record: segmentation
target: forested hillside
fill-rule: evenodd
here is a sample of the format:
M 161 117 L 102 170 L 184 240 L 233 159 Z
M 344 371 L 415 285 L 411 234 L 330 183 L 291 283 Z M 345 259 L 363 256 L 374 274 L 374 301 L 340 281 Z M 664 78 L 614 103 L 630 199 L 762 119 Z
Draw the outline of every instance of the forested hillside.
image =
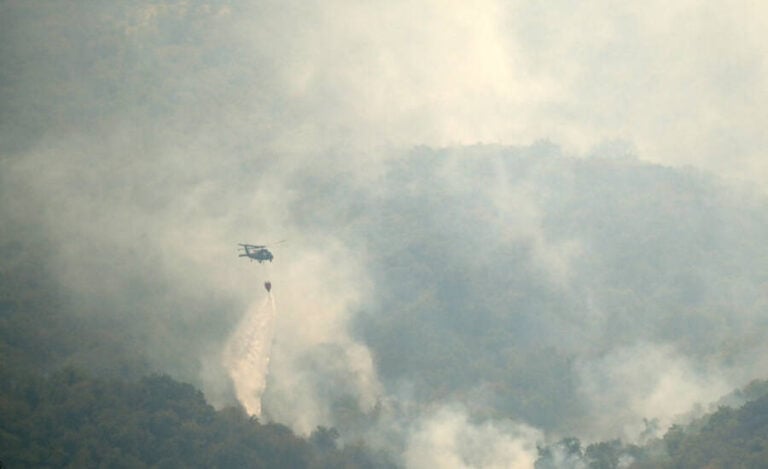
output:
M 760 458 L 762 424 L 743 411 L 761 414 L 761 392 L 744 409 L 722 397 L 768 375 L 768 213 L 765 116 L 765 30 L 760 2 L 625 2 L 611 9 L 589 2 L 392 0 L 371 2 L 284 0 L 136 0 L 125 2 L 0 0 L 0 354 L 3 463 L 26 465 L 172 464 L 320 466 L 396 464 L 412 468 L 525 467 L 541 464 L 723 464 L 730 456 L 751 464 Z M 273 263 L 237 257 L 240 243 L 268 246 Z
M 703 467 L 726 468 L 764 468 L 768 462 L 768 395 L 764 395 L 736 409 L 723 407 L 687 428 L 674 426 L 664 435 L 663 442 L 668 452 L 668 461 L 661 458 L 662 467 L 677 468 L 699 468 Z
M 274 423 L 263 424 L 236 406 L 215 410 L 198 389 L 165 375 L 151 374 L 140 350 L 130 348 L 131 337 L 110 323 L 84 323 L 47 275 L 45 244 L 7 243 L 2 246 L 3 261 L 0 265 L 0 440 L 0 463 L 9 468 L 74 468 L 97 467 L 122 468 L 168 468 L 185 467 L 228 468 L 261 467 L 322 468 L 393 467 L 388 458 L 374 454 L 362 443 L 348 437 L 343 449 L 337 447 L 338 431 L 320 426 L 306 439 L 299 438 L 287 427 Z
M 650 429 L 642 421 L 655 422 L 652 436 L 659 439 L 680 414 L 730 391 L 720 382 L 706 395 L 682 382 L 687 379 L 705 388 L 707 366 L 717 378 L 735 370 L 736 382 L 759 368 L 759 362 L 744 361 L 760 347 L 763 330 L 750 328 L 765 306 L 766 263 L 762 245 L 768 226 L 763 198 L 726 191 L 713 177 L 698 172 L 644 164 L 630 158 L 568 158 L 554 145 L 543 143 L 524 148 L 485 146 L 450 149 L 415 148 L 385 168 L 383 190 L 372 192 L 353 182 L 300 171 L 291 180 L 315 196 L 295 199 L 290 211 L 301 229 L 324 236 L 331 230 L 364 258 L 375 288 L 352 322 L 353 333 L 373 351 L 377 375 L 389 396 L 371 412 L 361 411 L 350 396 L 349 375 L 336 367 L 346 359 L 343 350 L 321 343 L 307 350 L 300 372 L 312 377 L 307 386 L 322 389 L 332 411 L 328 424 L 345 434 L 372 438 L 397 461 L 409 446 L 407 438 L 389 428 L 392 418 L 407 419 L 437 403 L 458 402 L 476 419 L 512 418 L 547 431 L 595 441 L 611 436 L 631 442 Z M 97 389 L 116 379 L 127 390 L 146 374 L 163 370 L 151 365 L 141 332 L 148 330 L 109 310 L 114 301 L 123 312 L 158 323 L 153 307 L 174 303 L 166 294 L 160 304 L 151 300 L 162 292 L 148 283 L 126 284 L 126 290 L 88 304 L 87 314 L 80 314 L 78 296 L 65 288 L 47 259 L 58 255 L 35 226 L 19 222 L 6 229 L 2 270 L 2 366 L 10 376 L 45 396 L 51 379 L 62 380 L 60 369 L 87 370 L 79 382 Z M 263 404 L 274 420 L 297 418 L 284 387 L 267 387 Z M 582 456 L 629 454 L 639 463 L 651 450 L 615 441 L 594 446 Z M 650 407 L 655 392 L 690 393 L 678 407 Z M 10 406 L 37 412 L 15 385 L 8 388 Z M 10 439 L 32 445 L 16 426 L 7 430 Z M 213 308 L 195 330 L 219 317 Z M 27 215 L 6 211 L 6 220 L 24 220 Z M 341 231 L 326 222 L 335 219 L 347 220 Z M 190 305 L 190 298 L 178 296 L 179 309 Z M 681 448 L 697 446 L 691 435 Z M 645 373 L 652 363 L 660 377 Z
M 742 391 L 734 393 L 740 399 L 750 399 L 740 405 L 722 405 L 714 412 L 701 417 L 686 425 L 674 425 L 659 438 L 651 438 L 641 445 L 623 443 L 618 439 L 584 445 L 575 437 L 566 438 L 552 445 L 539 447 L 539 456 L 535 465 L 535 469 L 589 468 L 610 469 L 620 468 L 637 469 L 649 469 L 746 468 L 755 469 L 764 468 L 768 462 L 768 381 L 755 381 Z M 655 431 L 656 422 L 646 422 L 647 436 Z
M 751 349 L 760 348 L 764 329 L 752 327 L 768 306 L 768 255 L 762 245 L 768 234 L 768 206 L 763 198 L 734 192 L 707 173 L 646 164 L 627 156 L 567 158 L 556 145 L 543 142 L 524 148 L 479 146 L 456 149 L 417 148 L 392 165 L 376 193 L 340 182 L 321 196 L 297 201 L 297 221 L 308 230 L 324 231 L 323 219 L 349 219 L 344 234 L 351 245 L 366 253 L 377 296 L 357 319 L 357 327 L 375 354 L 380 375 L 386 383 L 410 382 L 421 399 L 467 399 L 477 412 L 515 416 L 542 428 L 567 432 L 580 428 L 584 418 L 597 428 L 641 432 L 643 418 L 652 418 L 658 409 L 629 408 L 618 402 L 649 400 L 663 379 L 685 394 L 690 392 L 684 381 L 704 382 L 730 370 L 749 368 Z M 612 412 L 613 425 L 586 416 Z M 661 375 L 644 374 L 650 366 Z
M 217 411 L 207 404 L 201 392 L 165 376 L 150 376 L 137 382 L 97 379 L 72 369 L 65 369 L 45 377 L 18 377 L 4 372 L 0 398 L 0 460 L 9 467 L 62 467 L 159 468 L 184 467 L 227 468 L 259 467 L 324 468 L 353 467 L 390 467 L 385 463 L 376 461 L 364 446 L 351 444 L 340 450 L 336 448 L 337 431 L 320 427 L 306 440 L 297 437 L 287 427 L 277 424 L 261 424 L 256 418 L 249 418 L 241 408 L 230 408 Z

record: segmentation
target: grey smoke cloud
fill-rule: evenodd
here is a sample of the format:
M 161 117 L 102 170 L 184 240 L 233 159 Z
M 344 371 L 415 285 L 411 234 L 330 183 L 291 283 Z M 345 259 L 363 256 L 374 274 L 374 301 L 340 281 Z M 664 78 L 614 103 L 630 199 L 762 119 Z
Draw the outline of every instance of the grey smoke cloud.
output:
M 524 424 L 494 421 L 475 423 L 470 421 L 462 407 L 448 404 L 417 420 L 404 455 L 406 467 L 439 467 L 449 469 L 478 468 L 509 468 L 520 469 L 533 467 L 536 457 L 536 443 L 543 437 L 538 431 Z
M 587 422 L 583 430 L 585 435 L 597 430 L 597 438 L 608 438 L 611 434 L 628 441 L 638 441 L 644 429 L 643 419 L 657 421 L 660 428 L 666 429 L 672 424 L 688 418 L 695 411 L 697 406 L 716 401 L 719 397 L 725 395 L 731 387 L 723 370 L 709 368 L 703 363 L 690 359 L 674 350 L 671 345 L 649 344 L 639 344 L 631 346 L 618 348 L 607 355 L 594 360 L 586 360 L 579 364 L 580 390 L 593 408 L 597 421 Z
M 368 2 L 281 3 L 279 8 L 261 3 L 243 24 L 242 35 L 275 65 L 286 103 L 309 118 L 300 127 L 311 134 L 306 125 L 321 133 L 323 140 L 441 145 L 486 142 L 521 144 L 548 137 L 577 152 L 585 152 L 602 141 L 620 139 L 634 143 L 643 159 L 670 164 L 688 164 L 742 178 L 762 177 L 762 129 L 768 116 L 758 104 L 767 94 L 761 58 L 765 55 L 765 6 L 736 0 L 710 6 L 693 1 L 668 5 L 657 2 L 619 5 L 600 1 L 573 4 L 568 2 L 486 1 L 470 5 L 463 2 Z
M 730 175 L 755 179 L 763 176 L 765 111 L 759 104 L 768 92 L 762 62 L 765 52 L 765 6 L 737 0 L 708 5 L 696 1 L 616 5 L 603 1 L 579 2 L 485 1 L 478 3 L 424 1 L 420 2 L 232 2 L 221 6 L 198 3 L 137 4 L 132 6 L 102 5 L 90 11 L 80 5 L 57 6 L 51 15 L 77 15 L 86 27 L 78 29 L 60 20 L 43 32 L 31 18 L 35 9 L 8 3 L 5 8 L 16 21 L 6 29 L 6 61 L 26 84 L 13 83 L 4 94 L 10 126 L 25 124 L 11 116 L 39 119 L 57 128 L 77 126 L 67 117 L 77 110 L 83 117 L 136 118 L 149 111 L 163 126 L 163 135 L 176 134 L 174 139 L 215 141 L 218 147 L 274 148 L 289 152 L 319 147 L 418 144 L 441 145 L 483 143 L 525 144 L 546 137 L 581 153 L 605 140 L 622 139 L 635 145 L 642 158 L 661 163 L 695 165 Z M 17 56 L 43 56 L 47 40 L 68 40 L 74 45 L 60 58 L 18 66 Z M 99 44 L 82 31 L 116 34 L 116 44 Z M 26 104 L 57 109 L 44 117 Z M 164 67 L 174 67 L 180 73 L 162 74 Z M 47 76 L 67 77 L 54 85 Z M 119 20 L 112 23 L 98 20 L 112 15 Z M 93 57 L 114 69 L 106 72 Z M 128 61 L 111 63 L 110 54 Z
M 41 231 L 54 248 L 48 264 L 73 299 L 77 315 L 108 318 L 127 330 L 155 367 L 202 384 L 218 403 L 231 402 L 235 395 L 215 359 L 247 310 L 259 304 L 264 278 L 273 280 L 278 311 L 272 365 L 263 400 L 269 416 L 307 434 L 317 425 L 345 424 L 336 412 L 341 405 L 371 416 L 390 398 L 417 409 L 412 423 L 395 423 L 407 463 L 414 465 L 442 462 L 460 467 L 488 467 L 532 459 L 531 445 L 544 434 L 528 426 L 474 421 L 471 412 L 444 404 L 462 397 L 435 391 L 438 410 L 423 413 L 421 395 L 400 396 L 399 387 L 417 386 L 383 366 L 386 352 L 365 328 L 365 321 L 411 306 L 403 329 L 445 343 L 440 358 L 476 353 L 445 316 L 472 327 L 505 325 L 488 347 L 517 367 L 525 347 L 542 344 L 578 362 L 571 371 L 587 410 L 562 426 L 602 437 L 636 434 L 642 417 L 670 417 L 766 371 L 761 359 L 731 370 L 728 358 L 741 362 L 763 350 L 764 334 L 749 331 L 761 321 L 764 298 L 758 280 L 766 263 L 758 256 L 722 261 L 745 232 L 760 238 L 764 221 L 714 217 L 725 233 L 712 243 L 705 261 L 679 244 L 668 250 L 702 268 L 695 273 L 626 252 L 631 243 L 598 244 L 600 227 L 559 224 L 572 207 L 560 199 L 580 195 L 575 207 L 604 211 L 582 186 L 570 186 L 580 173 L 559 170 L 565 155 L 629 156 L 670 166 L 688 165 L 760 183 L 768 174 L 764 152 L 768 88 L 764 67 L 768 11 L 761 4 L 732 0 L 708 6 L 696 1 L 616 5 L 612 2 L 422 2 L 185 2 L 114 4 L 1 4 L 0 173 L 3 213 L 14 225 L 0 228 L 5 239 Z M 626 264 L 646 266 L 651 273 L 677 271 L 663 278 L 694 299 L 710 272 L 731 264 L 733 282 L 707 297 L 715 312 L 640 311 L 650 319 L 637 321 L 638 311 L 622 309 L 641 280 L 616 285 L 614 260 L 626 254 Z M 480 141 L 500 146 L 464 147 L 415 168 L 424 173 L 403 186 L 392 180 L 400 162 L 424 158 L 412 145 L 473 145 Z M 654 220 L 688 233 L 669 221 L 694 217 L 642 218 L 659 208 L 640 205 L 620 223 L 638 240 L 653 246 Z M 236 242 L 266 243 L 287 238 L 269 268 L 235 258 Z M 531 353 L 546 371 L 525 367 L 530 382 L 546 383 L 560 355 L 548 350 Z M 392 271 L 409 280 L 426 280 L 413 303 L 405 290 L 391 305 Z M 544 161 L 532 168 L 516 167 L 504 144 Z M 488 461 L 458 441 L 493 441 Z M 492 278 L 487 267 L 501 257 L 515 261 Z M 484 300 L 481 306 L 461 303 L 462 286 Z M 728 321 L 717 319 L 736 304 L 740 313 Z M 620 411 L 618 420 L 603 420 L 605 407 Z M 502 391 L 524 393 L 523 384 L 511 382 Z M 717 234 L 704 218 L 696 232 Z M 659 246 L 676 237 L 661 231 Z M 471 389 L 492 389 L 493 385 L 478 381 Z M 423 253 L 420 263 L 397 263 Z M 545 137 L 563 146 L 535 144 Z M 493 404 L 501 392 L 482 397 Z

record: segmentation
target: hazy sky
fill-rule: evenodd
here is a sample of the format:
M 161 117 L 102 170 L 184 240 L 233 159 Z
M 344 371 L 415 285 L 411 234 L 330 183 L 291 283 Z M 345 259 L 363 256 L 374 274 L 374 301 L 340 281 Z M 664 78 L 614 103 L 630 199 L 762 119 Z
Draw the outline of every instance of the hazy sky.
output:
M 622 141 L 644 160 L 678 165 L 687 164 L 760 182 L 768 170 L 762 154 L 766 144 L 768 81 L 766 70 L 768 13 L 762 3 L 743 0 L 662 2 L 552 1 L 416 1 L 237 1 L 226 5 L 177 2 L 88 7 L 73 5 L 24 6 L 18 2 L 4 2 L 6 82 L 22 79 L 21 90 L 6 86 L 6 119 L 26 119 L 46 106 L 45 98 L 73 100 L 72 107 L 114 119 L 121 106 L 162 97 L 154 110 L 182 127 L 171 130 L 204 142 L 235 136 L 241 141 L 254 136 L 289 150 L 316 146 L 378 148 L 383 145 L 500 143 L 525 145 L 546 138 L 582 154 L 605 141 Z M 45 27 L 30 11 L 48 11 Z M 49 57 L 48 38 L 57 43 L 57 53 Z M 100 33 L 112 43 L 105 45 L 94 42 Z M 79 26 L 68 23 L 68 16 L 79 16 Z M 29 99 L 38 109 L 22 110 Z M 54 75 L 60 80 L 54 88 L 49 79 Z M 117 22 L 105 20 L 116 11 Z M 59 14 L 60 23 L 49 22 Z
M 763 155 L 768 111 L 760 104 L 768 99 L 768 79 L 765 72 L 767 8 L 758 2 L 735 0 L 715 3 L 698 1 L 662 2 L 554 2 L 485 0 L 471 3 L 458 1 L 384 2 L 300 2 L 258 3 L 253 14 L 238 19 L 243 37 L 269 59 L 280 79 L 282 96 L 308 118 L 304 124 L 320 130 L 323 140 L 418 144 L 488 143 L 527 144 L 544 137 L 582 153 L 606 140 L 624 140 L 645 160 L 677 165 L 690 164 L 726 174 L 760 180 L 766 172 Z

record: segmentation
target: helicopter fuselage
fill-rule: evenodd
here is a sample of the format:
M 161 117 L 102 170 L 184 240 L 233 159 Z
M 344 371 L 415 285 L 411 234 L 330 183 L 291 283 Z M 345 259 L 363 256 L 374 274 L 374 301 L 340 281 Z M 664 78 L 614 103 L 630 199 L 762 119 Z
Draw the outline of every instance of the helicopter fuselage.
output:
M 274 256 L 266 247 L 253 245 L 242 244 L 241 246 L 243 247 L 244 253 L 240 254 L 239 257 L 247 257 L 260 263 L 263 263 L 264 261 L 268 261 L 272 262 Z

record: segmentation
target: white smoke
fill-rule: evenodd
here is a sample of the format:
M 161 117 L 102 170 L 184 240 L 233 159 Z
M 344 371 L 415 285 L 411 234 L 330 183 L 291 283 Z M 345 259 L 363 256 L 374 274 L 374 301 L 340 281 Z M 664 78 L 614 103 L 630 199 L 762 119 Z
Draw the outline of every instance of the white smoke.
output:
M 274 335 L 276 312 L 274 298 L 271 292 L 262 304 L 251 306 L 227 343 L 223 355 L 223 364 L 228 371 L 233 383 L 237 399 L 243 406 L 248 414 L 261 417 L 261 397 L 266 387 L 272 344 Z
M 541 433 L 532 427 L 510 421 L 500 421 L 472 422 L 463 408 L 450 406 L 443 406 L 417 422 L 408 442 L 404 457 L 408 468 L 421 468 L 432 467 L 444 469 L 493 468 L 524 469 L 533 468 L 537 456 L 536 443 L 542 439 Z
M 644 419 L 657 421 L 663 430 L 703 404 L 713 402 L 728 392 L 732 387 L 721 370 L 692 361 L 669 345 L 643 343 L 617 349 L 597 359 L 585 360 L 579 366 L 581 383 L 580 390 L 593 407 L 592 417 L 585 431 L 595 433 L 596 438 L 608 438 L 620 436 L 630 441 L 636 441 L 642 432 Z
M 283 256 L 273 267 L 279 270 L 279 282 L 272 287 L 281 294 L 281 315 L 277 327 L 269 384 L 264 396 L 265 411 L 272 419 L 286 424 L 299 433 L 308 434 L 320 425 L 340 425 L 335 407 L 341 405 L 353 412 L 370 412 L 379 400 L 382 392 L 370 350 L 350 332 L 351 322 L 368 290 L 367 277 L 361 269 L 362 254 L 352 255 L 347 247 L 329 240 L 316 239 L 317 246 L 310 246 L 292 238 L 290 255 Z

